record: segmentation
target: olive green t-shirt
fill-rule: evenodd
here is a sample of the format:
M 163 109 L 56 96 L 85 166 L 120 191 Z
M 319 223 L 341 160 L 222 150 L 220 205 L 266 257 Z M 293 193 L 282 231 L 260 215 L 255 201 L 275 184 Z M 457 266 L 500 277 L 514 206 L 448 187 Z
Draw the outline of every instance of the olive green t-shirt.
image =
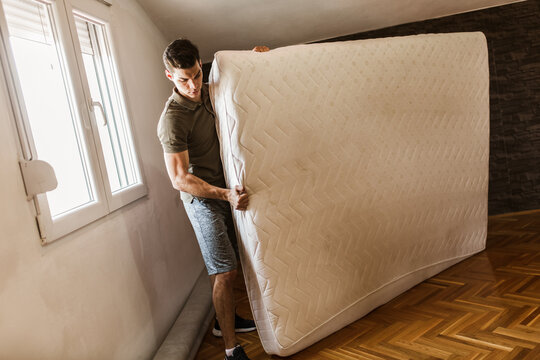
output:
M 214 186 L 225 187 L 220 151 L 219 142 L 216 131 L 214 114 L 208 92 L 208 85 L 204 83 L 201 92 L 201 103 L 194 102 L 182 96 L 174 89 L 164 108 L 157 127 L 157 133 L 165 153 L 177 153 L 187 150 L 189 155 L 189 172 Z

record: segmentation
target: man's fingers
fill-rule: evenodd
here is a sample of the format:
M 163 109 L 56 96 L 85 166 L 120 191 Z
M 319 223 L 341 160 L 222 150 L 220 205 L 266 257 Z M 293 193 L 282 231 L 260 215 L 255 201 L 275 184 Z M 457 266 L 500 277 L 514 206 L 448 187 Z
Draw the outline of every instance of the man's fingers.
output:
M 237 210 L 241 210 L 242 211 L 247 209 L 248 205 L 249 204 L 238 204 L 235 209 Z
M 234 189 L 236 193 L 236 198 L 234 202 L 233 203 L 233 207 L 237 210 L 246 210 L 249 204 L 249 196 L 246 191 L 243 185 L 236 185 Z
M 269 47 L 265 46 L 255 46 L 252 50 L 252 51 L 259 52 L 266 52 L 270 50 Z
M 249 198 L 247 194 L 243 194 L 239 196 L 237 208 L 239 210 L 246 210 L 249 204 Z

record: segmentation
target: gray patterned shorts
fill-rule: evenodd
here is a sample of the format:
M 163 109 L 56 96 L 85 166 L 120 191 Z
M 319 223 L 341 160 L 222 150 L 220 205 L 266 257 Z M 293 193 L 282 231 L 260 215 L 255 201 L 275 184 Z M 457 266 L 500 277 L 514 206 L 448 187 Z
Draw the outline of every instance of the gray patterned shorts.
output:
M 184 206 L 193 228 L 209 275 L 231 271 L 237 268 L 237 257 L 238 251 L 236 235 L 229 202 L 221 200 L 194 197 L 190 200 L 184 200 Z

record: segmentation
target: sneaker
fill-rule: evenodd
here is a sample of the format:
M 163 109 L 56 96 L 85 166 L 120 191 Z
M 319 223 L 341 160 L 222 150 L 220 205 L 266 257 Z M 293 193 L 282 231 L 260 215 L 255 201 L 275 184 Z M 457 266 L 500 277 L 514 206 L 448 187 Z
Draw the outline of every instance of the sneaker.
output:
M 232 356 L 225 356 L 225 360 L 250 360 L 247 356 L 244 350 L 241 345 L 237 345 L 234 350 Z
M 239 316 L 235 314 L 235 332 L 238 333 L 242 333 L 254 331 L 256 328 L 255 324 L 253 320 L 244 319 Z M 217 337 L 222 337 L 222 332 L 219 325 L 218 320 L 216 319 L 214 324 L 214 328 L 212 330 L 212 334 Z

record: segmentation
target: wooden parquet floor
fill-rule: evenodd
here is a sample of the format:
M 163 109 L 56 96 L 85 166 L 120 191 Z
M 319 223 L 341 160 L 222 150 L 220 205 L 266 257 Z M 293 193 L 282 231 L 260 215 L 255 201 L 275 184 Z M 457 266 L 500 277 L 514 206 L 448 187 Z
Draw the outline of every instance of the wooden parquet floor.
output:
M 489 217 L 487 249 L 423 282 L 357 321 L 306 349 L 286 359 L 303 360 L 311 359 L 332 360 L 377 359 L 508 359 L 531 360 L 540 358 L 540 210 L 534 211 Z M 209 329 L 196 356 L 197 360 L 223 360 L 222 340 L 212 336 Z M 238 339 L 252 360 L 275 359 L 285 359 L 265 354 L 256 332 L 238 335 Z M 243 281 L 240 276 L 235 290 L 238 303 L 238 314 L 251 318 L 250 309 Z

